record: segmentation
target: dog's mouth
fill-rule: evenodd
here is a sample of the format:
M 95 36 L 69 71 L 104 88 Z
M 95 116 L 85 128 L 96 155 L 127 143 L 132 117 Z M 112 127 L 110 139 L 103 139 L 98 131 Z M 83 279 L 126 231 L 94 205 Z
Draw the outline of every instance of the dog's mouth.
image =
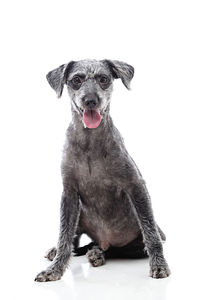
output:
M 88 128 L 97 128 L 100 124 L 102 117 L 99 111 L 100 110 L 89 109 L 87 109 L 83 111 L 83 119 L 84 125 Z

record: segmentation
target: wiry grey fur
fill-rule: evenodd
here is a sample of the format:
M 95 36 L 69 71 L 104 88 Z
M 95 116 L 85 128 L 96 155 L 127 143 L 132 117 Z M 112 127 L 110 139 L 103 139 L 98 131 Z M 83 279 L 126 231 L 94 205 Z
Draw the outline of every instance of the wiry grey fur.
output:
M 67 130 L 62 162 L 63 193 L 61 201 L 60 222 L 60 233 L 57 247 L 49 250 L 46 257 L 53 261 L 47 269 L 37 275 L 35 281 L 48 281 L 60 279 L 66 268 L 74 246 L 74 251 L 79 250 L 78 243 L 81 233 L 86 233 L 93 241 L 88 247 L 87 257 L 93 266 L 98 266 L 105 263 L 105 258 L 112 257 L 142 257 L 149 256 L 150 266 L 150 275 L 154 278 L 161 278 L 169 276 L 170 272 L 163 254 L 163 249 L 161 240 L 166 238 L 154 220 L 150 198 L 144 181 L 136 165 L 125 148 L 123 140 L 119 132 L 113 124 L 109 113 L 110 99 L 113 87 L 113 80 L 119 77 L 128 89 L 134 73 L 133 67 L 123 62 L 106 60 L 101 61 L 93 60 L 83 60 L 66 64 L 48 73 L 47 80 L 60 98 L 61 94 L 66 83 L 71 101 L 72 115 L 72 121 Z M 93 103 L 99 111 L 102 117 L 100 125 L 94 129 L 85 128 L 82 119 L 85 106 L 85 99 L 94 99 L 99 100 Z M 72 83 L 72 78 L 78 74 L 84 75 L 84 79 L 79 89 L 75 89 Z M 98 78 L 102 73 L 110 78 L 109 86 L 102 88 L 99 83 Z

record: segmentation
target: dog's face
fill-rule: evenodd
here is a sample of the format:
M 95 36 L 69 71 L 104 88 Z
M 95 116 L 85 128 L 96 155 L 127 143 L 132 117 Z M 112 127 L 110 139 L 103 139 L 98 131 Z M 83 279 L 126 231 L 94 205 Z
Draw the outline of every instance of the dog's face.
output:
M 129 89 L 131 79 L 133 78 L 134 72 L 133 67 L 125 63 L 117 61 L 103 60 L 99 61 L 95 60 L 82 60 L 77 62 L 71 61 L 70 63 L 63 65 L 47 74 L 47 79 L 52 88 L 57 92 L 58 97 L 61 97 L 64 85 L 65 83 L 67 86 L 69 95 L 72 102 L 72 106 L 82 120 L 85 127 L 92 128 L 97 128 L 100 124 L 101 120 L 109 109 L 109 105 L 113 86 L 113 80 L 120 77 L 124 85 Z

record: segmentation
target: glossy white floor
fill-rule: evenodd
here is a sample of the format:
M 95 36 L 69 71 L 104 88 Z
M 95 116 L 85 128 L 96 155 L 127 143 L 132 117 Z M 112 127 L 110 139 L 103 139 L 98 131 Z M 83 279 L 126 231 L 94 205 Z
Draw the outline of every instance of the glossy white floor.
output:
M 3 281 L 1 288 L 1 292 L 5 297 L 1 299 L 45 299 L 52 300 L 57 299 L 61 300 L 68 299 L 85 299 L 90 300 L 97 299 L 129 299 L 142 300 L 146 299 L 151 300 L 188 299 L 191 297 L 196 298 L 198 290 L 199 281 L 198 270 L 196 271 L 195 265 L 196 258 L 190 258 L 190 260 L 183 261 L 182 255 L 178 255 L 178 251 L 174 250 L 173 255 L 166 251 L 165 252 L 173 274 L 168 279 L 153 279 L 148 276 L 148 259 L 134 260 L 109 260 L 104 266 L 97 268 L 91 267 L 85 256 L 79 257 L 72 257 L 70 267 L 65 273 L 62 279 L 56 282 L 38 283 L 34 281 L 34 276 L 40 271 L 46 267 L 49 263 L 46 259 L 42 258 L 38 250 L 34 257 L 29 257 L 29 253 L 24 253 L 21 249 L 17 247 L 15 254 L 21 256 L 13 260 L 13 266 L 12 271 L 4 268 Z M 6 266 L 6 261 L 2 259 L 3 266 Z

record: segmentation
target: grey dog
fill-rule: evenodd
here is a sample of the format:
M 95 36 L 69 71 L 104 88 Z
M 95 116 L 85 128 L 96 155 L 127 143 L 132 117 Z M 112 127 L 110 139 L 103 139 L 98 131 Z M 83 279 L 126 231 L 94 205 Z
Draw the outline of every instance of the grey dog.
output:
M 65 83 L 71 100 L 72 116 L 72 121 L 67 129 L 61 169 L 63 182 L 63 191 L 61 199 L 60 222 L 60 230 L 57 248 L 53 248 L 48 251 L 46 257 L 53 261 L 49 267 L 36 276 L 35 281 L 49 281 L 61 279 L 73 250 L 76 255 L 86 254 L 92 266 L 99 266 L 104 264 L 106 258 L 116 257 L 137 258 L 149 256 L 150 268 L 150 276 L 154 278 L 163 278 L 169 276 L 170 271 L 163 254 L 162 240 L 165 240 L 165 236 L 154 220 L 150 197 L 140 171 L 126 149 L 122 138 L 119 132 L 113 124 L 109 111 L 114 79 L 120 78 L 128 90 L 134 74 L 134 68 L 126 63 L 114 60 L 82 60 L 80 61 L 72 61 L 57 68 L 47 74 L 47 79 L 50 85 L 56 92 L 58 97 L 61 97 Z M 84 247 L 79 247 L 79 239 L 84 232 L 91 238 L 92 242 Z

